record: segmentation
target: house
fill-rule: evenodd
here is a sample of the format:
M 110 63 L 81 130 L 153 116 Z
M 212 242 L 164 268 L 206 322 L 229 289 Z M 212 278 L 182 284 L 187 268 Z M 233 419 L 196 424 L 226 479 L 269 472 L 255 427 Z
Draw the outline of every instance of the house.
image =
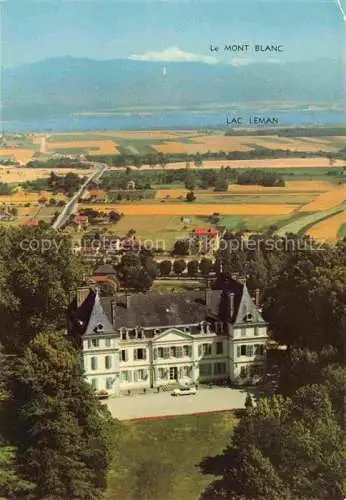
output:
M 74 218 L 73 221 L 74 225 L 76 225 L 79 231 L 80 230 L 88 225 L 88 216 L 77 213 Z
M 81 349 L 86 379 L 97 390 L 107 390 L 109 394 L 116 395 L 129 390 L 157 388 L 168 388 L 180 380 L 188 378 L 195 383 L 228 380 L 235 384 L 243 384 L 251 382 L 255 376 L 261 376 L 264 372 L 266 360 L 267 326 L 261 315 L 258 305 L 259 295 L 257 290 L 255 300 L 251 297 L 246 285 L 231 279 L 220 278 L 213 288 L 200 292 L 183 292 L 160 295 L 155 293 L 137 294 L 127 296 L 101 297 L 98 291 L 79 289 L 68 310 L 69 332 Z
M 107 201 L 107 195 L 105 191 L 101 189 L 91 189 L 86 193 L 85 198 L 87 200 L 91 201 L 95 203 L 106 203 Z
M 103 291 L 108 290 L 112 290 L 114 294 L 119 287 L 119 282 L 118 282 L 116 270 L 114 269 L 112 265 L 108 264 L 103 264 L 95 270 L 91 279 L 91 283 L 98 285 Z
M 220 231 L 214 228 L 200 227 L 195 229 L 190 233 L 189 238 L 189 254 L 212 255 L 219 249 L 220 245 Z
M 23 225 L 33 227 L 35 227 L 39 225 L 39 221 L 36 218 L 32 217 L 27 219 L 26 218 L 23 222 Z

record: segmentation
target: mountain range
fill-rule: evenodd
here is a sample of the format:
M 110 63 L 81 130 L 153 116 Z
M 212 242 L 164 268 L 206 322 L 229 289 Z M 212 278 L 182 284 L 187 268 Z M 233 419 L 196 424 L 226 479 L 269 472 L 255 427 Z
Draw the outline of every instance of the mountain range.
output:
M 228 64 L 209 64 L 198 62 L 152 62 L 124 59 L 115 59 L 103 61 L 65 56 L 67 57 L 54 58 L 13 68 L 2 68 L 2 119 L 7 120 L 16 120 L 55 116 L 71 113 L 134 110 L 143 107 L 161 109 L 176 107 L 192 109 L 207 105 L 211 110 L 214 104 L 268 102 L 323 103 L 334 103 L 344 100 L 342 66 L 341 61 L 330 59 L 320 59 L 312 61 L 277 63 L 257 63 L 235 66 Z

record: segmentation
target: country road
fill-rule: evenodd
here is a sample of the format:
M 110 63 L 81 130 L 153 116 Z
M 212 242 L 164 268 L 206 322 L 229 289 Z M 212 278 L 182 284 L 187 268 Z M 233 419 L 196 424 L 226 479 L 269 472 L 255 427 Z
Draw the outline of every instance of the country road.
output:
M 78 191 L 65 206 L 53 224 L 52 227 L 57 230 L 66 223 L 71 214 L 74 213 L 76 205 L 79 199 L 83 194 L 85 190 L 89 183 L 93 180 L 98 180 L 103 174 L 106 169 L 107 169 L 108 165 L 104 164 L 96 163 L 92 163 L 93 166 L 97 167 L 87 179 Z M 90 165 L 89 161 L 87 165 Z

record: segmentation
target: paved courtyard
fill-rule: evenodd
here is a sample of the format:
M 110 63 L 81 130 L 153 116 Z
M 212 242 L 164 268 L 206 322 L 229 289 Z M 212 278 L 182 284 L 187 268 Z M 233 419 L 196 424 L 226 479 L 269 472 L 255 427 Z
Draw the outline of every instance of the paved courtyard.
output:
M 112 416 L 120 420 L 124 420 L 140 418 L 202 413 L 243 408 L 246 396 L 246 391 L 239 389 L 223 388 L 215 387 L 210 389 L 206 388 L 198 390 L 196 395 L 192 395 L 173 397 L 170 392 L 165 392 L 126 396 L 115 397 L 105 401 L 112 414 Z

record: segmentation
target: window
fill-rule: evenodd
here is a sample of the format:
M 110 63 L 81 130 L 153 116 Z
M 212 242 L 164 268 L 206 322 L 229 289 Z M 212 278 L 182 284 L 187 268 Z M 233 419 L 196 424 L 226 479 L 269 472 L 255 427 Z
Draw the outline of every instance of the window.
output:
M 160 347 L 158 348 L 157 349 L 157 354 L 159 358 L 163 358 L 164 356 L 164 348 Z
M 190 366 L 184 366 L 183 368 L 182 366 L 181 372 L 181 376 L 184 377 L 191 377 L 192 373 L 192 367 Z
M 139 370 L 137 370 L 137 380 L 142 381 L 142 380 L 146 380 L 147 376 L 147 370 L 141 369 Z
M 131 376 L 131 371 L 125 370 L 123 371 L 121 371 L 121 380 L 124 382 L 130 382 L 132 377 Z
M 201 364 L 200 367 L 200 376 L 204 377 L 205 376 L 210 376 L 212 373 L 212 365 L 210 364 Z
M 214 366 L 214 375 L 225 374 L 226 372 L 226 364 L 224 363 L 215 363 Z
M 106 338 L 105 341 L 105 345 L 106 347 L 110 347 L 111 345 L 111 340 L 110 338 Z
M 184 344 L 183 349 L 184 356 L 191 356 L 192 352 L 192 350 L 191 346 L 187 345 L 185 345 Z
M 123 349 L 120 352 L 120 361 L 126 362 L 127 360 L 128 362 L 128 354 L 127 350 Z
M 247 368 L 246 366 L 242 366 L 240 370 L 240 377 L 242 378 L 246 378 L 247 376 Z
M 105 356 L 105 369 L 111 369 L 112 367 L 112 360 L 111 356 Z
M 159 379 L 167 379 L 167 377 L 168 373 L 166 369 L 162 368 L 159 368 L 158 371 L 158 375 Z
M 211 355 L 212 353 L 212 344 L 203 344 L 203 355 Z
M 254 349 L 255 347 L 255 355 L 263 355 L 264 353 L 264 345 L 262 344 L 255 344 Z
M 163 347 L 163 358 L 168 359 L 170 356 L 170 351 L 169 347 L 165 347 L 164 349 Z
M 183 357 L 183 350 L 182 346 L 178 346 L 176 349 L 176 357 L 179 358 Z
M 113 383 L 113 378 L 111 377 L 107 377 L 106 380 L 106 389 L 108 390 L 112 389 Z
M 134 359 L 137 360 L 145 360 L 146 358 L 146 349 L 144 348 L 134 349 Z
M 246 356 L 253 356 L 253 346 L 251 345 L 247 345 L 246 348 Z
M 120 328 L 121 339 L 123 340 L 127 340 L 127 330 L 123 327 Z
M 96 378 L 92 378 L 91 381 L 91 385 L 94 390 L 97 390 L 98 384 L 97 385 L 97 380 Z
M 175 357 L 173 358 L 177 357 L 176 354 L 176 347 L 174 346 L 173 345 L 170 349 L 171 357 Z
M 237 347 L 237 355 L 238 357 L 243 356 L 253 356 L 253 346 L 251 345 L 244 345 L 244 344 L 242 345 Z
M 169 379 L 172 380 L 177 380 L 178 378 L 178 372 L 177 367 L 171 367 L 169 370 Z
M 91 370 L 97 370 L 97 358 L 95 357 L 91 357 Z
M 217 342 L 216 345 L 216 354 L 223 354 L 223 342 Z
M 92 347 L 99 347 L 99 339 L 93 338 L 95 339 L 91 339 Z
M 263 368 L 262 366 L 254 365 L 252 366 L 250 366 L 250 375 L 253 376 L 257 375 L 258 376 L 262 376 L 263 374 Z

